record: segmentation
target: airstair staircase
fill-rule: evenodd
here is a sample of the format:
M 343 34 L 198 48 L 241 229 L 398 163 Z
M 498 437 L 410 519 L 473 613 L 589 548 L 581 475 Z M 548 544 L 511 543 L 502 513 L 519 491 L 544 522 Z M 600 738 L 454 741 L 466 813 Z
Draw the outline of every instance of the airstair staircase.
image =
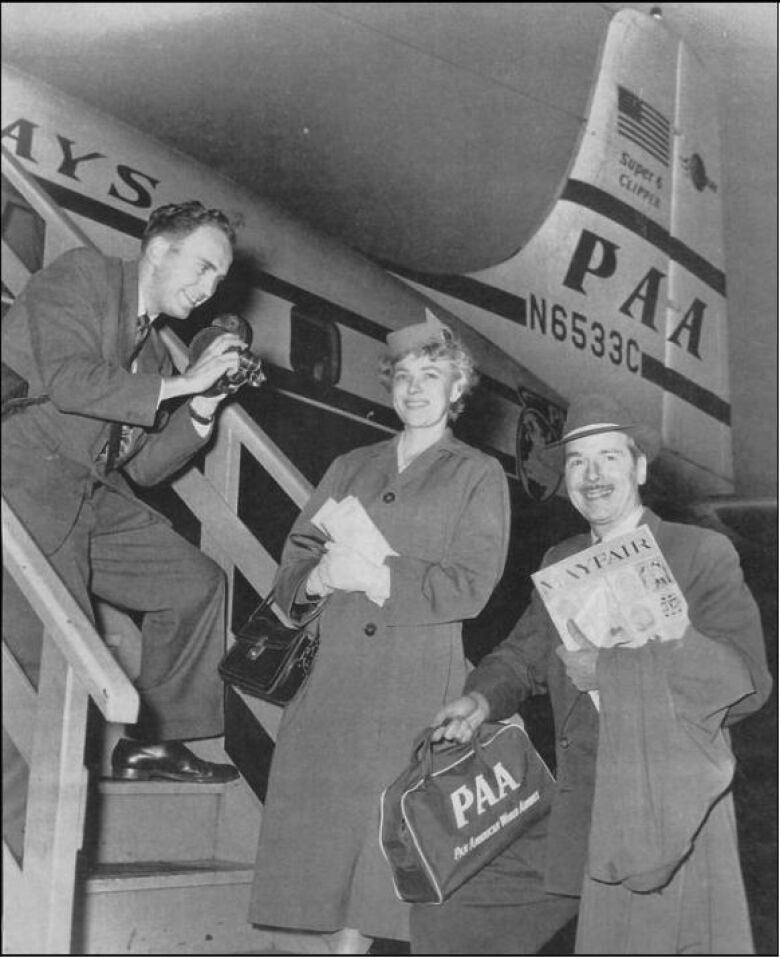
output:
M 96 627 L 85 617 L 7 503 L 3 500 L 3 580 L 23 595 L 44 638 L 39 678 L 26 673 L 3 634 L 3 729 L 30 769 L 23 850 L 3 841 L 3 952 L 9 954 L 133 954 L 328 953 L 323 937 L 257 929 L 246 921 L 262 803 L 245 778 L 227 785 L 207 786 L 165 782 L 127 783 L 108 779 L 108 756 L 124 725 L 137 717 L 138 698 L 131 681 L 139 661 L 138 632 L 133 622 L 116 608 L 99 607 Z M 258 594 L 266 594 L 277 564 L 238 516 L 238 492 L 242 455 L 253 457 L 299 508 L 311 492 L 309 483 L 241 408 L 232 406 L 224 411 L 202 470 L 193 467 L 175 482 L 175 491 L 200 523 L 200 547 L 225 569 L 231 598 L 236 569 Z M 73 246 L 94 245 L 9 153 L 3 150 L 3 307 L 20 292 L 31 273 Z M 243 697 L 235 700 L 271 744 L 280 718 L 279 708 Z M 226 762 L 224 741 L 191 742 L 192 749 L 206 759 Z M 100 713 L 100 745 L 91 763 L 85 757 L 93 714 Z M 163 333 L 178 369 L 186 365 L 187 350 L 171 332 Z M 29 240 L 18 243 L 20 228 Z

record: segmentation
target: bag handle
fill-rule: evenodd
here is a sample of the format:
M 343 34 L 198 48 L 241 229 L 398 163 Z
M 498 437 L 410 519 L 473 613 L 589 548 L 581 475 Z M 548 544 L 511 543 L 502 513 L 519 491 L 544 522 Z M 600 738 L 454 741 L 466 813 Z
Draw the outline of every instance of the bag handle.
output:
M 322 598 L 307 615 L 300 620 L 296 621 L 289 617 L 295 628 L 304 628 L 312 623 L 321 613 L 327 600 L 327 596 Z M 259 611 L 265 608 L 271 608 L 274 598 L 274 589 L 272 588 L 265 598 L 264 597 L 260 605 L 256 611 Z
M 449 749 L 456 750 L 463 747 L 461 743 L 445 740 L 434 743 L 431 739 L 436 727 L 427 727 L 416 738 L 412 749 L 411 762 L 420 764 L 423 776 L 428 779 L 432 774 L 433 768 L 433 755 L 434 751 L 441 753 Z M 483 765 L 487 767 L 480 735 L 484 727 L 484 722 L 476 731 L 467 745 L 473 746 L 476 758 Z

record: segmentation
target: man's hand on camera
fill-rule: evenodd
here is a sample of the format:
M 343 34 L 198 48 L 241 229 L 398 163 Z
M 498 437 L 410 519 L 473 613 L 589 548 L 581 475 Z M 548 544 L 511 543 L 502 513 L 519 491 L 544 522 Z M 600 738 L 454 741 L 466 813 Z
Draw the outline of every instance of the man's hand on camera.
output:
M 239 366 L 240 359 L 239 351 L 244 348 L 244 341 L 234 334 L 226 333 L 209 344 L 201 355 L 182 375 L 164 378 L 161 401 L 179 396 L 200 394 L 206 391 L 226 373 L 235 373 Z M 200 397 L 204 402 L 207 398 L 214 408 L 224 399 L 224 394 L 212 397 Z

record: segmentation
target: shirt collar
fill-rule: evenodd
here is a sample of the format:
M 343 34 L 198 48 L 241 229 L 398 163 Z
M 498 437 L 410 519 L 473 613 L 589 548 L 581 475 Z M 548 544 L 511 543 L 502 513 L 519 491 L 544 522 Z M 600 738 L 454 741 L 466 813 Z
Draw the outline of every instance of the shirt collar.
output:
M 591 529 L 591 539 L 593 543 L 600 541 L 607 541 L 618 537 L 638 527 L 641 521 L 642 515 L 644 510 L 644 506 L 640 504 L 637 508 L 618 525 L 603 536 L 599 536 Z
M 149 317 L 151 323 L 154 324 L 160 314 L 158 313 L 153 314 L 148 310 L 146 309 L 146 305 L 144 299 L 143 292 L 139 282 L 138 291 L 138 316 L 139 318 L 145 314 Z

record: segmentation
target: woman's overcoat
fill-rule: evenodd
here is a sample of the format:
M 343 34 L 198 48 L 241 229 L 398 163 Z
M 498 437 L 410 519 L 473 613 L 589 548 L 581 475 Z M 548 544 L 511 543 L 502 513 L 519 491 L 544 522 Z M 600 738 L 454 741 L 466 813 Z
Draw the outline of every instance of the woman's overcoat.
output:
M 409 760 L 413 740 L 445 702 L 461 693 L 466 669 L 461 637 L 461 621 L 478 615 L 502 575 L 508 544 L 510 512 L 506 479 L 498 462 L 447 434 L 398 474 L 395 439 L 352 451 L 334 462 L 293 527 L 283 553 L 275 589 L 277 599 L 288 611 L 304 598 L 305 581 L 322 553 L 323 534 L 309 521 L 328 497 L 356 496 L 398 556 L 390 557 L 391 593 L 382 608 L 358 592 L 335 591 L 328 599 L 320 620 L 320 648 L 308 683 L 286 710 L 279 731 L 264 812 L 249 919 L 257 924 L 326 931 L 351 926 L 372 937 L 408 938 L 407 906 L 398 901 L 377 839 L 380 791 L 398 776 Z

